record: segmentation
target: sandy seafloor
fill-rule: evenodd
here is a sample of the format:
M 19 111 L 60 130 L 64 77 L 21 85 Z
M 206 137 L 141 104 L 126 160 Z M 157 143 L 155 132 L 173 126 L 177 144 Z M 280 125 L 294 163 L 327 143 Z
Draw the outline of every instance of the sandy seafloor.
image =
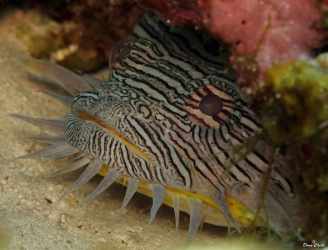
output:
M 80 188 L 64 197 L 60 203 L 56 202 L 78 177 L 81 171 L 69 173 L 53 178 L 47 178 L 43 177 L 69 164 L 67 160 L 49 161 L 38 159 L 10 161 L 16 157 L 28 154 L 42 148 L 43 144 L 24 141 L 13 141 L 18 138 L 43 135 L 47 133 L 40 129 L 16 119 L 7 117 L 6 113 L 16 113 L 34 117 L 54 119 L 62 119 L 68 110 L 65 106 L 38 91 L 42 90 L 55 91 L 54 87 L 31 79 L 15 60 L 16 56 L 25 57 L 29 56 L 24 46 L 16 37 L 13 28 L 14 17 L 22 13 L 13 10 L 4 12 L 0 10 L 0 117 L 1 125 L 0 140 L 1 144 L 0 153 L 0 249 L 34 250 L 43 249 L 142 249 L 179 249 L 183 247 L 187 234 L 187 229 L 180 229 L 177 235 L 172 221 L 173 216 L 173 209 L 163 205 L 159 211 L 153 223 L 148 228 L 149 212 L 144 210 L 150 209 L 151 199 L 137 193 L 117 221 L 114 220 L 125 194 L 125 188 L 117 184 L 113 185 L 107 190 L 96 198 L 78 208 L 74 208 L 76 204 L 93 191 L 102 178 L 96 177 Z M 193 242 L 202 249 L 208 246 L 227 246 L 226 229 L 204 224 L 202 231 L 198 232 Z M 183 224 L 183 215 L 181 220 Z

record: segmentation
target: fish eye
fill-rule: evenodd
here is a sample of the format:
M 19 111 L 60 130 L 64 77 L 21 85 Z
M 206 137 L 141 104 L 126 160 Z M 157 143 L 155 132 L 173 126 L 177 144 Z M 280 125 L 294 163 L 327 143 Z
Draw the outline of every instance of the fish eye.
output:
M 219 129 L 222 125 L 226 125 L 233 120 L 236 122 L 240 121 L 241 113 L 244 109 L 245 105 L 238 91 L 234 86 L 233 83 L 220 81 L 210 77 L 205 77 L 200 79 L 189 81 L 189 92 L 184 104 L 184 108 L 190 121 L 195 125 L 207 128 Z
M 208 94 L 202 98 L 199 104 L 199 108 L 202 113 L 209 116 L 215 116 L 219 114 L 222 111 L 223 105 L 222 99 L 218 96 L 214 94 Z

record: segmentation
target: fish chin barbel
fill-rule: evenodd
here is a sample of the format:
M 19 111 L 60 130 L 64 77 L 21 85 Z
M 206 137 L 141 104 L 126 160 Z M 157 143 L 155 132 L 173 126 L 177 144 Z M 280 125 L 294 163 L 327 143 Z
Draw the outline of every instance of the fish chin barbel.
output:
M 179 220 L 179 209 L 190 214 L 190 222 L 187 242 L 190 242 L 203 222 L 240 229 L 250 225 L 256 218 L 256 225 L 267 225 L 276 231 L 283 238 L 287 238 L 293 234 L 297 215 L 300 209 L 299 199 L 296 190 L 288 176 L 288 170 L 282 156 L 275 156 L 276 161 L 272 161 L 273 155 L 272 147 L 257 137 L 262 130 L 260 121 L 248 107 L 238 90 L 233 78 L 225 73 L 226 64 L 217 50 L 213 51 L 203 43 L 201 37 L 193 31 L 170 26 L 159 20 L 154 13 L 149 12 L 142 18 L 128 39 L 113 51 L 110 78 L 106 80 L 99 80 L 80 72 L 76 74 L 61 67 L 47 62 L 31 59 L 18 59 L 27 68 L 49 76 L 74 97 L 63 96 L 47 93 L 71 108 L 64 121 L 31 118 L 20 115 L 10 115 L 59 135 L 51 137 L 31 137 L 26 139 L 49 143 L 48 147 L 19 159 L 43 157 L 53 159 L 79 154 L 77 160 L 70 165 L 48 176 L 54 176 L 87 166 L 82 175 L 78 178 L 67 192 L 71 191 L 83 185 L 98 173 L 105 176 L 99 186 L 86 198 L 80 202 L 78 206 L 93 198 L 116 182 L 127 186 L 126 195 L 119 211 L 119 215 L 136 191 L 153 198 L 149 224 L 153 221 L 160 206 L 164 203 L 174 208 L 177 229 Z M 247 143 L 255 138 L 256 143 L 250 148 Z

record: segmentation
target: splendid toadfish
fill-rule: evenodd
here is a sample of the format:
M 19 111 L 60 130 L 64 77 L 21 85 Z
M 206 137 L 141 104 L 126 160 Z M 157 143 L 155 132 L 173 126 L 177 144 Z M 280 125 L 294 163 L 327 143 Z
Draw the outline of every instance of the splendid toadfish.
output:
M 94 198 L 116 181 L 128 187 L 118 215 L 126 207 L 136 191 L 153 198 L 149 224 L 153 221 L 160 206 L 164 203 L 174 208 L 177 229 L 180 210 L 190 214 L 190 222 L 187 243 L 192 240 L 203 222 L 235 228 L 239 231 L 254 222 L 257 226 L 266 225 L 273 229 L 283 238 L 289 237 L 295 230 L 295 219 L 300 208 L 298 194 L 294 183 L 291 179 L 283 156 L 275 154 L 273 147 L 259 136 L 262 130 L 260 119 L 250 110 L 235 83 L 235 77 L 226 73 L 227 64 L 217 48 L 213 49 L 202 41 L 202 36 L 191 30 L 170 26 L 160 20 L 153 12 L 149 12 L 139 22 L 128 39 L 121 43 L 113 50 L 109 80 L 100 80 L 82 73 L 72 72 L 52 63 L 33 59 L 18 59 L 22 64 L 32 70 L 50 77 L 65 89 L 73 97 L 47 93 L 71 108 L 63 120 L 52 120 L 32 118 L 20 115 L 11 114 L 15 117 L 56 134 L 58 136 L 32 137 L 26 139 L 48 143 L 49 147 L 16 159 L 39 158 L 56 159 L 72 155 L 76 156 L 72 164 L 51 175 L 55 176 L 87 166 L 84 171 L 67 192 L 77 189 L 97 174 L 105 176 L 98 187 L 78 205 Z

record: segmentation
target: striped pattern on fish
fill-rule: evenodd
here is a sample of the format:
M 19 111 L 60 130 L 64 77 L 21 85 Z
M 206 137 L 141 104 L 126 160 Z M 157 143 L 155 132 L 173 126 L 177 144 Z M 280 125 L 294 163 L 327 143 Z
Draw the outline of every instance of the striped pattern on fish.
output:
M 240 233 L 240 228 L 251 224 L 258 214 L 257 226 L 267 224 L 278 232 L 283 238 L 287 238 L 294 230 L 294 218 L 300 209 L 296 189 L 289 178 L 288 169 L 282 156 L 274 156 L 273 147 L 261 139 L 261 122 L 247 105 L 235 83 L 235 77 L 227 74 L 226 54 L 203 42 L 201 36 L 193 31 L 170 26 L 159 20 L 155 13 L 149 12 L 143 17 L 128 39 L 120 43 L 113 51 L 110 76 L 108 80 L 98 80 L 79 72 L 75 74 L 51 63 L 36 60 L 20 59 L 23 65 L 53 78 L 74 97 L 68 97 L 47 93 L 72 108 L 63 121 L 59 121 L 31 118 L 18 115 L 13 116 L 60 135 L 56 137 L 39 138 L 33 137 L 28 139 L 50 143 L 49 147 L 21 158 L 45 157 L 55 159 L 80 152 L 80 160 L 49 176 L 61 174 L 89 165 L 68 191 L 69 192 L 81 186 L 98 173 L 105 176 L 103 180 L 93 193 L 79 204 L 91 199 L 111 185 L 114 181 L 127 185 L 127 193 L 119 213 L 123 210 L 135 192 L 140 192 L 153 198 L 150 223 L 155 217 L 157 210 L 163 202 L 175 208 L 176 227 L 178 227 L 179 209 L 190 213 L 191 218 L 187 243 L 194 237 L 201 223 L 205 221 L 217 225 L 229 226 L 230 222 Z

